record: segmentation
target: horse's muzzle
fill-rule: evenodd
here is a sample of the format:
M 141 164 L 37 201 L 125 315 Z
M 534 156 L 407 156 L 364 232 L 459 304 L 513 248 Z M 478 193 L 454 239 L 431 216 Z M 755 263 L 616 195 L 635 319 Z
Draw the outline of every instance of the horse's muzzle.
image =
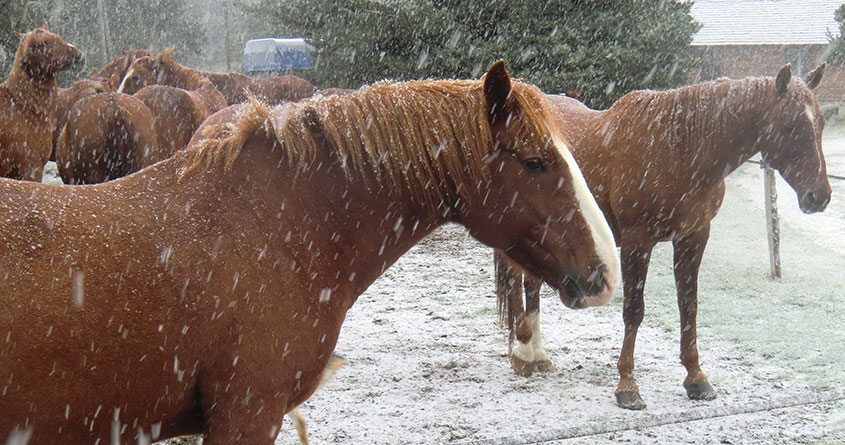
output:
M 74 70 L 83 67 L 85 64 L 85 57 L 83 52 L 77 50 L 78 52 L 72 55 L 70 62 L 70 69 Z
M 799 206 L 802 211 L 807 214 L 810 214 L 824 211 L 829 203 L 831 198 L 831 191 L 809 191 L 802 194 L 799 199 Z
M 602 263 L 592 271 L 588 277 L 566 275 L 563 280 L 563 290 L 560 294 L 560 298 L 564 305 L 572 309 L 580 309 L 605 303 L 603 302 L 597 303 L 590 301 L 592 297 L 605 293 L 610 286 L 605 277 L 608 267 Z

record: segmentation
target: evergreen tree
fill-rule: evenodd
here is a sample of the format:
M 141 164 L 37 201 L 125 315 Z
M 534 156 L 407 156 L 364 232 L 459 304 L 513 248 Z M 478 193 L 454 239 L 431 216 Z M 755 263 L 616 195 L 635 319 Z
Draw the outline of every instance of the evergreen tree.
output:
M 504 58 L 511 74 L 536 84 L 549 93 L 569 91 L 581 94 L 589 106 L 603 107 L 630 90 L 640 88 L 666 88 L 684 83 L 687 70 L 693 65 L 686 51 L 697 26 L 689 14 L 691 3 L 668 0 L 572 0 L 568 1 L 510 0 L 423 0 L 414 2 L 365 0 L 262 0 L 245 10 L 265 21 L 264 35 L 306 37 L 319 51 L 319 64 L 308 76 L 320 87 L 355 87 L 384 78 L 399 80 L 430 77 L 478 77 L 495 59 Z
M 11 69 L 15 54 L 20 42 L 17 32 L 23 33 L 28 32 L 42 25 L 44 19 L 48 17 L 48 12 L 52 7 L 51 2 L 22 2 L 18 0 L 0 0 L 0 45 L 0 83 L 6 78 Z
M 839 29 L 840 31 L 839 36 L 831 39 L 827 61 L 834 64 L 841 65 L 845 65 L 845 4 L 836 9 L 834 17 L 839 24 Z

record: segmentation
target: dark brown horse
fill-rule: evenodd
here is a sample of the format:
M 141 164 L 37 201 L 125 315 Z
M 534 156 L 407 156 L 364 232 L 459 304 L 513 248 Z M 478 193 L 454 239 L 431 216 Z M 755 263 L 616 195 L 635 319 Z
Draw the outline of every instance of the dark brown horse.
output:
M 153 124 L 162 153 L 168 156 L 187 146 L 193 134 L 200 124 L 213 113 L 226 106 L 225 99 L 212 83 L 198 72 L 185 68 L 178 64 L 160 63 L 161 56 L 155 59 L 145 57 L 136 60 L 130 67 L 118 91 L 131 93 L 147 105 L 153 115 Z M 168 60 L 169 52 L 163 51 L 164 60 Z
M 618 363 L 620 381 L 615 393 L 619 406 L 637 410 L 645 407 L 633 375 L 635 335 L 644 315 L 643 292 L 651 252 L 656 242 L 672 241 L 674 250 L 674 270 L 680 314 L 681 360 L 688 373 L 683 383 L 690 399 L 714 399 L 716 394 L 700 367 L 696 331 L 698 269 L 709 237 L 710 223 L 723 201 L 726 176 L 756 153 L 779 172 L 797 193 L 799 206 L 806 214 L 825 210 L 831 196 L 821 144 L 824 119 L 812 90 L 821 82 L 824 65 L 809 73 L 804 81 L 792 76 L 789 64 L 773 78 L 722 79 L 664 92 L 638 91 L 627 94 L 606 111 L 592 111 L 576 100 L 561 96 L 549 96 L 559 115 L 560 129 L 567 134 L 575 156 L 620 245 L 624 287 L 624 340 Z M 499 300 L 522 311 L 518 294 L 520 277 L 501 267 Z M 540 282 L 526 278 L 526 311 L 537 311 Z M 522 326 L 517 339 L 533 342 L 530 327 Z
M 12 69 L 6 81 L 0 85 L 0 176 L 36 181 L 41 181 L 43 168 L 52 154 L 53 131 L 57 104 L 57 87 L 56 74 L 60 71 L 73 68 L 84 61 L 83 53 L 72 45 L 68 44 L 59 35 L 49 32 L 46 21 L 42 27 L 26 34 L 19 34 L 21 41 L 15 56 Z
M 56 110 L 53 127 L 53 151 L 49 160 L 55 161 L 55 151 L 56 145 L 59 135 L 67 120 L 68 113 L 73 105 L 82 98 L 114 90 L 108 83 L 100 80 L 90 79 L 81 79 L 69 88 L 58 88 L 56 102 Z
M 479 81 L 431 81 L 377 84 L 349 95 L 317 98 L 272 109 L 254 104 L 237 119 L 228 138 L 208 140 L 129 176 L 101 184 L 78 187 L 0 180 L 0 280 L 0 324 L 9 329 L 0 345 L 0 437 L 40 444 L 140 443 L 202 432 L 205 444 L 273 444 L 284 415 L 313 394 L 331 356 L 347 311 L 361 293 L 407 250 L 440 225 L 452 221 L 465 225 L 473 236 L 492 247 L 507 250 L 519 263 L 563 292 L 565 279 L 579 283 L 577 292 L 585 298 L 613 293 L 610 283 L 619 278 L 593 241 L 594 224 L 607 225 L 584 216 L 601 212 L 572 174 L 578 171 L 552 125 L 549 104 L 538 88 L 511 80 L 500 61 Z
M 151 112 L 144 103 L 135 97 L 119 93 L 105 93 L 84 98 L 77 102 L 69 113 L 69 118 L 59 138 L 56 151 L 56 160 L 59 173 L 64 184 L 90 184 L 108 181 L 127 175 L 166 157 L 161 151 L 158 145 Z

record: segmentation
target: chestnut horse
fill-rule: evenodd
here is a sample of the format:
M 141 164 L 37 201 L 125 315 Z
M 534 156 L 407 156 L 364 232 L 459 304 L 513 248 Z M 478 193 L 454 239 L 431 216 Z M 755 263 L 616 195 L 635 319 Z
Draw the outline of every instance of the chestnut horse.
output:
M 157 83 L 172 85 L 172 77 L 166 73 L 180 73 L 180 77 L 186 77 L 185 71 L 192 71 L 194 76 L 201 76 L 210 80 L 224 97 L 227 105 L 242 103 L 248 100 L 247 91 L 251 93 L 262 100 L 272 105 L 280 104 L 286 102 L 294 102 L 312 96 L 316 91 L 315 87 L 308 81 L 295 76 L 279 76 L 267 78 L 254 79 L 239 73 L 214 73 L 197 71 L 179 64 L 173 57 L 173 48 L 167 48 L 161 52 L 155 61 L 154 67 L 151 71 L 152 77 L 159 77 L 154 81 L 150 81 L 150 75 L 146 76 L 147 80 L 130 77 L 124 80 L 125 88 L 129 94 L 140 89 L 138 85 L 146 85 Z M 162 80 L 160 73 L 166 77 Z
M 92 72 L 91 79 L 103 81 L 109 84 L 112 91 L 116 91 L 125 76 L 127 71 L 133 62 L 138 59 L 144 57 L 154 58 L 155 56 L 151 51 L 142 49 L 124 50 L 121 56 L 115 58 L 108 63 L 100 70 Z
M 64 184 L 90 184 L 108 181 L 127 175 L 166 157 L 159 148 L 153 125 L 153 117 L 147 106 L 135 97 L 119 93 L 106 93 L 82 98 L 69 112 L 69 120 L 62 131 L 57 144 L 56 159 L 58 170 Z
M 360 294 L 406 251 L 437 227 L 448 222 L 462 223 L 477 240 L 507 252 L 521 265 L 563 292 L 565 279 L 577 283 L 579 297 L 608 301 L 619 278 L 611 232 L 553 123 L 548 101 L 536 87 L 510 79 L 501 61 L 494 64 L 482 81 L 449 80 L 375 84 L 349 95 L 316 98 L 272 109 L 253 103 L 220 138 L 212 138 L 131 175 L 106 183 L 78 187 L 0 180 L 0 266 L 3 291 L 0 295 L 0 324 L 9 329 L 0 347 L 0 437 L 36 443 L 88 444 L 141 442 L 202 433 L 205 445 L 273 443 L 285 414 L 312 395 L 329 361 L 346 313 Z
M 674 270 L 680 315 L 680 356 L 688 374 L 683 383 L 689 398 L 711 400 L 717 396 L 699 365 L 696 329 L 698 272 L 710 231 L 710 223 L 723 201 L 726 176 L 758 152 L 796 191 L 800 208 L 806 213 L 824 211 L 832 195 L 821 145 L 824 120 L 812 90 L 820 83 L 825 64 L 808 74 L 805 81 L 792 76 L 790 64 L 782 68 L 775 78 L 721 79 L 664 92 L 636 91 L 622 97 L 607 111 L 593 111 L 574 99 L 561 96 L 549 96 L 559 114 L 560 129 L 568 135 L 574 154 L 621 247 L 624 293 L 624 340 L 618 363 L 620 381 L 615 393 L 619 406 L 631 409 L 645 408 L 633 375 L 635 338 L 644 313 L 643 292 L 651 252 L 656 242 L 672 241 L 674 250 Z M 518 285 L 521 277 L 504 264 L 496 284 L 500 305 L 513 307 L 514 319 L 523 314 Z M 540 282 L 525 275 L 526 311 L 533 315 L 538 311 Z M 532 338 L 530 323 L 512 327 L 520 341 L 539 345 L 539 329 Z
M 155 59 L 145 57 L 138 59 L 131 65 L 118 90 L 135 96 L 147 105 L 153 115 L 153 124 L 162 154 L 166 157 L 187 146 L 194 132 L 205 119 L 218 110 L 226 106 L 226 100 L 211 82 L 199 73 L 177 64 L 159 63 L 163 57 L 166 61 L 170 52 L 165 51 Z
M 6 81 L 0 85 L 0 176 L 40 182 L 44 166 L 51 156 L 52 149 L 54 120 L 56 113 L 57 87 L 56 74 L 60 71 L 73 68 L 84 62 L 83 53 L 72 45 L 68 44 L 59 35 L 49 32 L 46 21 L 43 26 L 26 34 L 19 34 L 21 41 L 17 50 L 11 71 Z
M 55 161 L 55 151 L 58 138 L 67 120 L 68 114 L 71 108 L 76 102 L 85 97 L 114 90 L 108 83 L 101 80 L 91 79 L 81 79 L 68 89 L 58 87 L 56 101 L 56 110 L 53 127 L 53 150 L 51 154 L 50 160 Z

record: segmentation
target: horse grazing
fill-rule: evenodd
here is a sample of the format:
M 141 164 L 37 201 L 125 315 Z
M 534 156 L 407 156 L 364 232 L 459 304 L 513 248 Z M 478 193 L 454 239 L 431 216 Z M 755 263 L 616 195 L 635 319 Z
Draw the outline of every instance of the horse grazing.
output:
M 166 157 L 159 149 L 152 122 L 154 118 L 145 104 L 135 97 L 119 93 L 105 93 L 81 99 L 69 112 L 69 119 L 62 132 L 57 144 L 56 160 L 59 173 L 64 184 L 90 184 L 108 181 L 127 175 Z
M 656 242 L 672 241 L 674 250 L 674 270 L 680 315 L 681 361 L 688 373 L 683 383 L 689 398 L 711 400 L 717 396 L 699 364 L 696 329 L 698 272 L 710 231 L 710 223 L 723 201 L 726 176 L 758 152 L 796 191 L 800 208 L 807 214 L 825 210 L 831 195 L 821 143 L 824 120 L 812 90 L 821 82 L 824 64 L 807 75 L 805 81 L 792 76 L 790 64 L 782 68 L 775 78 L 721 79 L 664 92 L 636 91 L 625 95 L 606 111 L 593 111 L 576 100 L 561 96 L 549 96 L 559 115 L 560 130 L 568 135 L 574 154 L 620 245 L 624 287 L 624 340 L 618 363 L 620 379 L 615 395 L 620 407 L 639 410 L 645 407 L 633 375 L 636 334 L 644 313 L 643 292 L 651 253 Z M 515 307 L 515 314 L 522 311 L 518 285 L 520 275 L 506 265 L 496 270 L 500 304 Z M 526 311 L 537 311 L 540 282 L 526 275 L 525 284 Z M 520 326 L 522 340 L 531 340 L 530 326 Z
M 153 115 L 153 124 L 161 150 L 166 157 L 187 146 L 193 134 L 200 124 L 213 113 L 226 106 L 225 99 L 212 83 L 198 72 L 183 67 L 177 64 L 160 63 L 161 59 L 167 60 L 169 52 L 163 50 L 163 54 L 154 59 L 145 57 L 138 59 L 131 65 L 118 90 L 135 96 L 147 105 Z
M 53 150 L 51 154 L 50 160 L 55 162 L 55 149 L 59 135 L 67 120 L 70 109 L 76 102 L 85 97 L 114 90 L 107 83 L 101 80 L 89 79 L 81 79 L 69 88 L 58 88 L 56 100 L 56 110 L 53 127 Z
M 563 292 L 565 280 L 576 282 L 582 298 L 609 299 L 619 275 L 605 249 L 613 238 L 557 130 L 547 101 L 537 87 L 511 80 L 501 61 L 494 64 L 482 81 L 428 81 L 376 84 L 349 95 L 317 98 L 272 109 L 253 103 L 220 138 L 212 138 L 131 175 L 107 183 L 78 187 L 0 180 L 0 269 L 4 292 L 0 293 L 0 323 L 9 330 L 0 347 L 0 377 L 5 393 L 0 399 L 0 436 L 37 443 L 81 444 L 142 442 L 202 433 L 206 444 L 273 444 L 284 415 L 314 393 L 333 351 L 346 313 L 360 294 L 406 251 L 437 227 L 448 222 L 462 223 L 477 240 L 505 251 L 521 265 Z
M 154 58 L 155 56 L 151 51 L 143 49 L 137 49 L 133 50 L 124 50 L 121 55 L 108 62 L 101 70 L 92 72 L 91 79 L 103 81 L 109 84 L 112 91 L 116 91 L 132 63 L 139 58 L 146 57 Z
M 0 176 L 35 181 L 41 181 L 43 168 L 52 153 L 53 129 L 57 103 L 57 87 L 56 74 L 60 71 L 73 68 L 84 62 L 83 53 L 72 45 L 68 44 L 59 35 L 49 32 L 46 20 L 42 27 L 25 34 L 19 34 L 21 41 L 17 50 L 11 71 L 6 81 L 0 85 Z

